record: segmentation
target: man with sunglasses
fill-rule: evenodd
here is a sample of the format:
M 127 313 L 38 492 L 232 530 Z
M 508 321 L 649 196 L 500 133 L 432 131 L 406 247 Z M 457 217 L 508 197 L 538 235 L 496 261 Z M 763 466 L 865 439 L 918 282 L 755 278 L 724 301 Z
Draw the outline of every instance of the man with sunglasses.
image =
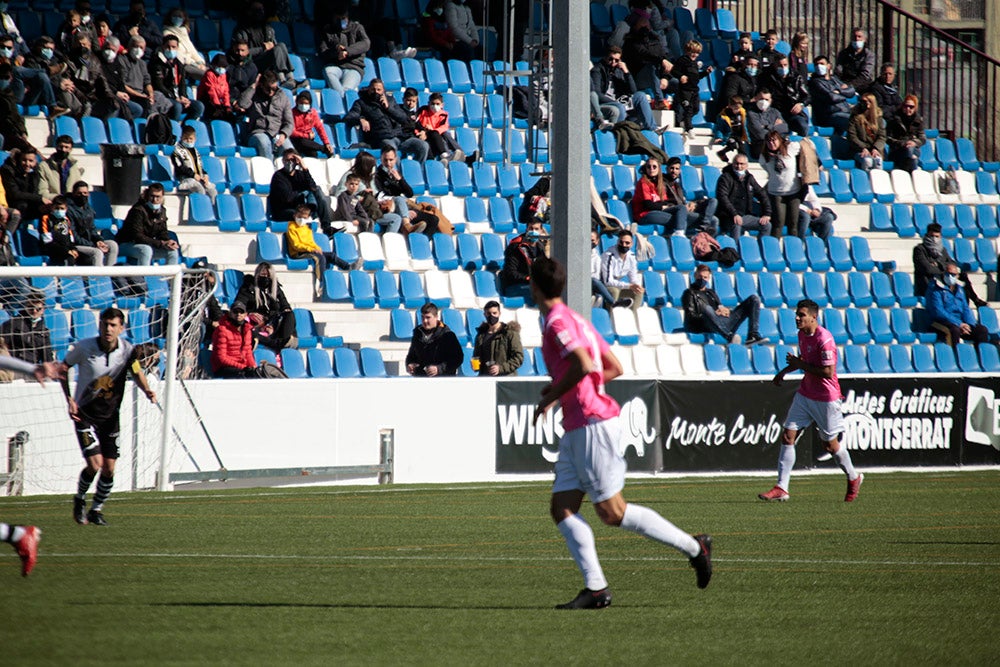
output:
M 601 122 L 600 129 L 608 129 L 610 125 L 626 120 L 630 115 L 646 130 L 657 130 L 652 114 L 649 97 L 644 92 L 638 91 L 633 76 L 622 58 L 622 50 L 616 46 L 610 46 L 604 59 L 594 66 L 590 73 L 591 81 L 592 100 L 596 97 L 598 108 L 594 115 Z

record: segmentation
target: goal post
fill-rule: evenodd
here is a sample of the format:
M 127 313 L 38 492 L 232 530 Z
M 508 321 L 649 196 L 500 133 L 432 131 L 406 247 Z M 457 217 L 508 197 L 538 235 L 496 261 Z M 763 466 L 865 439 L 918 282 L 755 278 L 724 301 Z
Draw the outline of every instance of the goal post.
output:
M 122 435 L 119 446 L 132 472 L 132 489 L 169 489 L 170 459 L 182 449 L 197 467 L 184 441 L 191 437 L 209 437 L 191 424 L 178 425 L 178 405 L 190 400 L 178 391 L 180 377 L 198 377 L 203 307 L 211 293 L 206 276 L 211 271 L 187 269 L 182 265 L 138 267 L 44 266 L 0 267 L 0 343 L 12 355 L 34 362 L 54 358 L 61 361 L 76 341 L 96 336 L 99 313 L 107 307 L 117 307 L 125 313 L 125 338 L 134 344 L 155 343 L 157 352 L 149 357 L 148 377 L 157 395 L 157 405 L 151 405 L 142 394 L 127 386 L 121 412 Z M 25 493 L 58 493 L 74 486 L 81 459 L 64 398 L 55 382 L 42 387 L 21 378 L 0 377 L 0 446 L 9 446 L 0 456 L 0 479 L 7 479 L 6 489 L 19 488 Z M 192 405 L 185 420 L 201 421 Z M 41 299 L 45 311 L 40 314 L 37 309 Z M 17 445 L 16 457 L 8 450 Z

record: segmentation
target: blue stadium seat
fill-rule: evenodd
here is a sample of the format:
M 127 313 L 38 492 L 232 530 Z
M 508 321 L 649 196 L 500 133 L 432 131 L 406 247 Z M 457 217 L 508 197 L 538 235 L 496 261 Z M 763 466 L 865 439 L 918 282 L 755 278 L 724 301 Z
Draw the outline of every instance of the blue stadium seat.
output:
M 691 202 L 705 196 L 705 192 L 701 178 L 701 172 L 693 166 L 687 165 L 682 165 L 682 182 L 686 198 Z
M 447 60 L 447 69 L 449 77 L 451 91 L 457 94 L 464 94 L 472 91 L 472 82 L 467 64 L 463 61 L 454 59 Z
M 96 337 L 99 333 L 97 315 L 96 311 L 87 309 L 71 310 L 71 320 L 70 324 L 72 340 L 77 341 L 88 338 Z
M 941 232 L 942 236 L 948 238 L 953 238 L 958 236 L 959 230 L 951 206 L 944 204 L 935 204 L 933 207 L 935 221 L 942 226 Z M 922 229 L 922 233 L 926 233 L 926 229 Z
M 391 309 L 398 308 L 400 304 L 400 295 L 397 283 L 396 277 L 392 272 L 385 270 L 377 270 L 374 275 L 374 286 L 378 307 L 384 309 Z
M 874 194 L 871 185 L 869 174 L 863 170 L 854 167 L 851 171 L 851 186 L 854 193 L 854 199 L 859 203 L 871 203 L 874 199 Z
M 868 322 L 868 326 L 874 343 L 882 345 L 890 343 L 895 338 L 890 324 L 888 311 L 878 308 L 871 308 L 867 310 Z
M 773 310 L 769 309 L 762 309 L 760 312 L 759 322 L 758 323 L 759 335 L 767 341 L 777 341 L 781 339 L 781 335 L 779 330 L 777 321 Z M 784 360 L 782 356 L 779 360 L 782 364 Z
M 354 350 L 345 347 L 337 348 L 333 351 L 334 372 L 338 378 L 358 378 L 362 377 L 361 371 L 359 366 L 357 354 Z
M 188 197 L 188 208 L 187 224 L 207 225 L 211 224 L 215 224 L 215 213 L 213 209 L 211 199 L 206 195 L 198 193 L 191 193 Z
M 979 321 L 988 331 L 994 339 L 1000 332 L 1000 320 L 996 311 L 987 305 L 978 307 L 978 315 Z
M 104 121 L 99 118 L 92 116 L 86 116 L 81 119 L 82 134 L 78 134 L 79 139 L 82 143 L 85 152 L 89 154 L 95 154 L 100 153 L 100 145 L 109 143 L 109 139 L 107 133 Z M 75 139 L 74 144 L 79 143 Z
M 242 217 L 238 200 L 234 195 L 222 193 L 216 197 L 216 213 L 219 231 L 224 232 L 233 232 L 240 231 L 242 222 Z
M 913 209 L 907 204 L 891 204 L 893 226 L 899 236 L 905 238 L 909 238 L 915 236 L 917 231 L 914 221 Z
M 401 271 L 399 274 L 400 293 L 403 300 L 403 305 L 407 308 L 418 308 L 427 302 L 427 296 L 421 278 L 420 274 L 412 271 Z
M 443 271 L 447 271 L 454 270 L 459 268 L 459 261 L 455 246 L 455 242 L 451 235 L 438 232 L 433 235 L 433 254 L 437 267 Z
M 454 332 L 462 347 L 469 343 L 469 339 L 463 312 L 455 308 L 446 307 L 441 309 L 440 314 L 442 322 Z
M 360 270 L 351 270 L 348 274 L 348 282 L 354 307 L 358 309 L 371 309 L 375 307 L 376 303 L 376 299 L 373 285 L 371 277 L 366 271 Z
M 784 302 L 779 283 L 777 274 L 763 272 L 758 275 L 758 287 L 762 304 L 766 307 L 773 308 L 781 306 Z
M 752 295 L 758 295 L 757 285 L 755 279 L 755 274 L 747 272 L 740 272 L 735 275 L 737 298 L 741 301 Z
M 910 313 L 906 308 L 891 308 L 890 315 L 890 323 L 895 338 L 900 344 L 909 345 L 917 341 L 917 337 L 911 326 Z
M 834 198 L 837 203 L 849 203 L 854 199 L 854 195 L 851 189 L 850 172 L 840 169 L 833 169 L 828 172 L 830 181 L 830 188 Z
M 449 83 L 447 73 L 444 65 L 440 60 L 433 58 L 428 58 L 423 61 L 424 68 L 429 92 L 446 93 L 449 89 Z
M 976 207 L 977 223 L 984 237 L 989 238 L 995 238 L 1000 236 L 1000 225 L 997 220 L 996 210 L 994 206 L 979 203 Z
M 899 373 L 911 373 L 915 371 L 910 356 L 910 349 L 907 345 L 897 344 L 892 344 L 889 348 L 890 363 L 894 372 Z
M 323 275 L 323 291 L 322 300 L 339 303 L 345 303 L 351 301 L 351 295 L 347 284 L 347 280 L 344 273 L 330 267 Z
M 451 185 L 450 189 L 452 193 L 457 196 L 471 196 L 473 193 L 473 187 L 470 168 L 464 163 L 456 162 L 453 161 L 448 164 L 449 180 Z
M 805 298 L 805 296 L 802 283 L 798 274 L 790 272 L 784 272 L 780 274 L 780 282 L 784 303 L 793 308 L 801 300 Z
M 866 272 L 874 270 L 875 264 L 872 258 L 867 238 L 860 236 L 851 236 L 849 242 L 849 248 L 850 256 L 853 261 L 853 265 L 856 270 Z
M 305 360 L 298 349 L 290 348 L 281 350 L 282 369 L 290 379 L 299 379 L 308 377 Z
M 723 373 L 728 371 L 726 355 L 726 348 L 720 345 L 712 344 L 708 344 L 703 347 L 705 365 L 707 370 L 714 373 Z
M 918 164 L 921 170 L 932 171 L 937 170 L 940 166 L 936 158 L 934 148 L 934 142 L 928 140 L 920 147 L 918 157 Z
M 159 183 L 163 186 L 166 192 L 173 192 L 177 185 L 173 175 L 173 170 L 170 160 L 167 156 L 159 154 L 147 155 L 146 184 Z
M 972 205 L 958 204 L 955 207 L 955 221 L 961 236 L 967 238 L 974 238 L 979 235 L 979 229 L 976 217 L 975 209 Z
M 483 299 L 499 301 L 499 295 L 496 284 L 496 275 L 488 271 L 483 270 L 474 272 L 473 277 L 474 288 L 477 296 Z
M 407 341 L 411 340 L 415 326 L 413 312 L 404 308 L 398 308 L 390 311 L 390 339 L 397 341 Z
M 847 330 L 844 323 L 844 317 L 840 310 L 832 308 L 826 308 L 822 313 L 823 326 L 829 331 L 838 345 L 842 345 L 847 343 L 849 338 Z
M 867 348 L 867 358 L 869 367 L 872 373 L 880 375 L 887 375 L 893 372 L 890 362 L 888 351 L 883 345 L 874 345 Z
M 980 365 L 984 372 L 996 374 L 1000 372 L 1000 355 L 996 346 L 992 345 L 980 345 L 978 349 L 980 360 Z
M 848 240 L 842 237 L 836 236 L 831 236 L 826 240 L 827 244 L 827 249 L 832 267 L 835 271 L 844 272 L 851 270 L 854 265 L 850 252 Z
M 934 350 L 935 364 L 940 372 L 949 373 L 958 373 L 960 370 L 956 358 L 955 351 L 948 343 L 939 342 L 934 344 L 933 348 Z
M 978 373 L 983 371 L 979 359 L 975 345 L 964 343 L 960 343 L 955 346 L 954 351 L 957 357 L 957 363 L 962 372 Z
M 403 86 L 399 63 L 392 58 L 385 56 L 377 58 L 377 65 L 380 79 L 382 80 L 386 91 L 393 92 L 401 90 Z
M 697 263 L 694 257 L 690 240 L 683 236 L 674 235 L 670 237 L 670 244 L 672 257 L 674 266 L 680 271 L 690 271 L 694 269 Z
M 268 262 L 274 264 L 285 264 L 286 259 L 282 251 L 280 238 L 272 232 L 263 231 L 256 234 L 257 247 L 256 262 Z
M 610 131 L 600 130 L 593 133 L 595 148 L 598 160 L 602 164 L 612 166 L 618 164 L 619 160 L 619 155 L 617 151 L 615 135 Z
M 931 345 L 919 344 L 911 346 L 912 358 L 912 364 L 916 372 L 921 373 L 934 373 L 938 371 L 934 358 L 934 349 Z
M 848 284 L 848 290 L 854 305 L 859 308 L 866 308 L 871 306 L 874 301 L 871 291 L 867 275 L 858 271 L 853 271 L 847 274 Z
M 501 132 L 495 128 L 483 128 L 481 133 L 482 149 L 481 158 L 488 163 L 500 163 L 504 161 L 505 157 L 503 142 Z M 468 150 L 466 154 L 471 154 Z
M 239 157 L 226 157 L 227 188 L 231 194 L 245 194 L 251 192 L 253 185 L 253 179 L 250 171 L 249 160 Z
M 954 252 L 952 255 L 953 258 L 964 271 L 979 271 L 979 262 L 975 251 L 975 247 L 971 239 L 963 238 L 955 238 L 953 244 Z
M 519 167 L 515 164 L 502 164 L 497 166 L 497 172 L 498 188 L 500 196 L 507 198 L 513 197 L 521 192 L 519 180 Z
M 614 25 L 613 25 L 609 8 L 600 2 L 590 2 L 590 13 L 591 29 L 596 32 L 606 36 L 612 32 Z
M 86 304 L 87 298 L 86 286 L 82 277 L 74 276 L 64 276 L 59 279 L 59 295 L 58 300 L 61 306 L 65 309 L 74 309 L 81 308 Z
M 647 270 L 643 272 L 643 285 L 646 291 L 644 296 L 646 304 L 651 307 L 658 308 L 666 305 L 667 298 L 663 274 L 652 270 Z
M 998 265 L 998 259 L 996 247 L 990 238 L 975 238 L 976 254 L 983 272 L 996 272 Z
M 750 358 L 750 350 L 746 346 L 736 343 L 732 343 L 725 346 L 727 351 L 728 361 L 729 368 L 733 374 L 742 375 L 751 375 L 755 374 Z
M 472 174 L 476 196 L 483 197 L 491 197 L 497 195 L 498 191 L 493 165 L 485 162 L 478 162 L 473 165 Z
M 889 274 L 884 273 L 877 271 L 870 273 L 871 286 L 871 290 L 875 305 L 881 308 L 886 308 L 896 305 L 896 299 Z
M 360 364 L 361 374 L 367 378 L 383 378 L 388 377 L 382 355 L 378 349 L 369 347 L 362 347 L 360 350 Z
M 268 223 L 264 200 L 262 197 L 250 194 L 246 194 L 241 197 L 239 202 L 246 231 L 253 232 L 258 232 L 266 230 Z
M 961 168 L 954 144 L 951 140 L 939 136 L 934 142 L 937 160 L 943 169 L 953 168 L 957 169 Z
M 309 377 L 316 378 L 330 378 L 334 377 L 331 360 L 331 356 L 329 352 L 320 348 L 313 348 L 306 351 L 307 368 Z
M 484 268 L 490 271 L 498 271 L 503 266 L 505 245 L 502 237 L 496 234 L 483 234 L 481 238 Z
M 761 255 L 760 248 L 757 238 L 747 235 L 743 235 L 739 237 L 739 250 L 745 270 L 749 272 L 758 272 L 763 270 L 764 266 L 764 261 Z
M 443 93 L 442 96 L 445 109 L 448 113 L 449 119 L 449 127 L 454 128 L 465 125 L 466 121 L 464 109 L 462 101 L 463 97 L 457 94 L 451 93 Z
M 871 372 L 867 362 L 864 346 L 855 344 L 847 344 L 844 349 L 844 362 L 847 370 L 851 373 L 866 374 Z
M 876 202 L 871 202 L 869 212 L 869 228 L 874 231 L 894 231 L 893 223 L 891 217 L 891 210 L 887 204 Z
M 902 308 L 911 308 L 917 305 L 919 299 L 915 295 L 912 277 L 909 273 L 902 271 L 897 271 L 892 274 L 892 282 L 897 302 Z
M 600 308 L 592 308 L 591 313 L 591 322 L 598 334 L 602 336 L 608 344 L 613 344 L 616 339 L 610 316 L 607 310 Z
M 981 164 L 976 155 L 975 145 L 968 138 L 957 138 L 955 142 L 955 147 L 957 151 L 957 159 L 961 164 L 961 168 L 968 171 L 979 171 Z
M 633 168 L 623 165 L 612 165 L 612 181 L 616 197 L 620 200 L 630 198 L 634 192 L 636 180 L 636 174 Z
M 481 269 L 483 266 L 483 259 L 478 236 L 471 234 L 458 234 L 456 236 L 458 257 L 460 266 L 463 270 L 470 271 Z
M 912 329 L 916 335 L 919 342 L 927 344 L 932 344 L 938 340 L 938 332 L 931 328 L 931 321 L 927 310 L 923 308 L 915 308 L 910 311 L 912 319 Z
M 779 239 L 772 236 L 761 236 L 759 239 L 763 258 L 767 271 L 778 272 L 783 272 L 786 268 L 786 264 Z
M 752 364 L 756 373 L 760 375 L 765 375 L 772 376 L 777 373 L 778 369 L 776 363 L 774 353 L 774 348 L 768 345 L 758 345 L 752 348 Z
M 421 91 L 427 88 L 427 83 L 423 67 L 420 61 L 414 58 L 403 58 L 401 61 L 402 79 L 406 87 L 411 87 Z
M 921 236 L 925 235 L 928 227 L 930 223 L 934 222 L 934 212 L 931 206 L 927 204 L 914 204 L 912 207 L 913 220 L 916 233 Z
M 809 267 L 808 259 L 805 250 L 805 246 L 802 240 L 795 236 L 784 236 L 781 240 L 783 247 L 785 261 L 789 270 L 799 272 L 805 272 Z
M 733 279 L 731 274 L 720 271 L 714 271 L 712 281 L 712 287 L 716 292 L 721 304 L 729 308 L 735 307 L 739 302 L 737 296 Z
M 652 235 L 647 237 L 647 241 L 654 247 L 655 254 L 650 261 L 650 268 L 656 271 L 669 271 L 673 266 L 672 260 L 670 256 L 668 243 L 665 237 L 658 235 Z M 627 211 L 627 206 L 624 205 Z
M 844 275 L 840 273 L 832 272 L 826 273 L 826 288 L 830 305 L 836 308 L 844 308 L 851 304 L 851 300 Z
M 673 271 L 663 273 L 666 291 L 670 304 L 675 307 L 681 307 L 682 303 L 681 299 L 683 292 L 688 288 L 688 280 L 686 274 Z
M 818 272 L 807 272 L 803 274 L 803 290 L 806 297 L 817 303 L 821 308 L 828 306 L 829 300 L 826 291 L 825 275 Z

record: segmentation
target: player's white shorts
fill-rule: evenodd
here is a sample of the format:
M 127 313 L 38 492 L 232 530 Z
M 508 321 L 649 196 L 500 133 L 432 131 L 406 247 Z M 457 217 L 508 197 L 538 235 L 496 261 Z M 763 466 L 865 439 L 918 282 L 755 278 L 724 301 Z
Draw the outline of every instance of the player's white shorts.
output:
M 831 401 L 819 401 L 807 398 L 797 391 L 783 426 L 787 429 L 801 431 L 815 423 L 824 441 L 830 441 L 844 431 L 844 421 L 841 400 Z
M 617 450 L 620 436 L 619 420 L 614 418 L 585 426 L 565 433 L 560 440 L 558 456 L 555 466 L 555 478 L 552 493 L 575 490 L 583 490 L 594 504 L 612 497 L 623 489 L 625 480 L 626 462 Z

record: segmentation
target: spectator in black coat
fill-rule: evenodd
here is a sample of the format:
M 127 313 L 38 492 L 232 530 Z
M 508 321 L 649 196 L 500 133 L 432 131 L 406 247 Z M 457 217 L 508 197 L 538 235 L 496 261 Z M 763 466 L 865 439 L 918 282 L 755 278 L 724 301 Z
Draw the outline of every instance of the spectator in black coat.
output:
M 834 74 L 845 83 L 857 90 L 862 90 L 868 87 L 874 81 L 876 60 L 875 53 L 867 48 L 867 35 L 864 29 L 856 27 L 852 30 L 853 42 L 838 53 Z
M 791 68 L 788 56 L 779 54 L 772 67 L 765 69 L 760 86 L 770 90 L 772 94 L 772 104 L 781 114 L 789 129 L 797 133 L 801 136 L 807 136 L 809 129 L 809 117 L 805 108 L 810 105 L 810 98 L 807 81 L 801 76 L 799 72 Z
M 304 203 L 309 205 L 316 213 L 324 233 L 332 234 L 333 211 L 328 197 L 316 183 L 302 159 L 295 149 L 290 148 L 285 150 L 282 156 L 283 164 L 281 169 L 275 170 L 271 180 L 268 198 L 268 205 L 272 219 L 285 221 L 294 219 L 297 206 Z
M 55 357 L 51 342 L 50 332 L 44 321 L 45 301 L 44 293 L 35 289 L 28 296 L 23 310 L 20 315 L 14 317 L 0 326 L 0 335 L 6 343 L 11 356 L 36 364 L 53 361 Z
M 766 192 L 749 172 L 749 158 L 743 153 L 736 155 L 730 165 L 724 168 L 717 184 L 716 197 L 718 201 L 717 216 L 720 222 L 720 230 L 737 239 L 744 231 L 757 230 L 761 236 L 769 235 L 772 227 L 770 219 L 771 209 L 769 198 Z M 759 210 L 755 210 L 755 201 Z
M 392 95 L 386 94 L 383 82 L 379 79 L 373 79 L 368 87 L 359 92 L 359 96 L 342 120 L 348 126 L 359 126 L 364 140 L 369 146 L 376 148 L 391 146 L 399 151 L 410 155 L 421 164 L 425 162 L 430 149 L 428 144 L 421 136 L 423 132 L 417 129 L 414 124 L 400 107 Z
M 456 375 L 464 359 L 464 354 L 460 343 L 455 333 L 440 320 L 438 307 L 432 303 L 426 303 L 421 308 L 421 325 L 414 328 L 409 350 L 406 357 L 406 368 L 410 375 L 431 377 Z
M 891 63 L 884 63 L 881 68 L 881 74 L 868 90 L 875 96 L 886 122 L 896 115 L 903 102 L 896 81 L 895 65 Z
M 272 70 L 278 74 L 281 82 L 292 89 L 297 83 L 292 76 L 292 66 L 287 45 L 277 41 L 274 30 L 268 23 L 263 3 L 255 0 L 248 5 L 246 13 L 234 30 L 232 43 L 242 40 L 247 41 L 252 58 L 260 71 Z
M 156 50 L 160 48 L 163 38 L 162 30 L 146 16 L 145 3 L 141 0 L 132 0 L 129 4 L 129 14 L 122 18 L 114 25 L 113 32 L 122 44 L 127 44 L 133 36 L 141 36 L 145 41 L 143 59 L 148 61 Z
M 0 169 L 0 176 L 9 206 L 19 211 L 23 220 L 37 219 L 41 217 L 43 208 L 51 204 L 51 200 L 39 194 L 40 175 L 37 169 L 37 156 L 33 151 L 23 151 L 15 148 Z
M 104 239 L 95 226 L 96 212 L 89 203 L 90 185 L 84 181 L 78 181 L 72 185 L 72 189 L 68 199 L 68 214 L 74 227 L 77 245 L 94 248 L 102 253 L 101 261 L 94 261 L 95 265 L 112 266 L 116 264 L 118 256 L 118 243 L 112 239 Z

